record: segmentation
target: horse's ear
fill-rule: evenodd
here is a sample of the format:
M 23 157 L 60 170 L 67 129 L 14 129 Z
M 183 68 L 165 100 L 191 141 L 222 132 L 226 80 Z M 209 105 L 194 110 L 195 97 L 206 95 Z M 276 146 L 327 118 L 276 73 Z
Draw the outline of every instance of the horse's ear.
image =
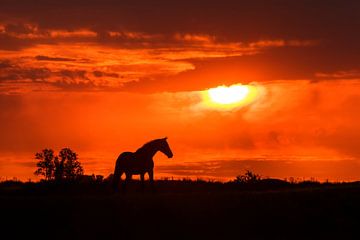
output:
M 162 139 L 166 140 L 169 139 L 167 138 L 169 137 L 166 137 Z

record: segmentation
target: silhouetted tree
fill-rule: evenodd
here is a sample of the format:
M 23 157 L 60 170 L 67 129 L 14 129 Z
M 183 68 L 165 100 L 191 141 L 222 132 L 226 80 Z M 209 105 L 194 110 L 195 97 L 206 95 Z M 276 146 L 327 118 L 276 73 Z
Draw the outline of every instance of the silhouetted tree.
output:
M 64 160 L 59 160 L 59 158 L 57 155 L 54 159 L 54 167 L 55 165 L 54 176 L 56 181 L 61 181 L 63 179 L 64 171 Z
M 51 149 L 43 149 L 42 151 L 35 154 L 35 159 L 39 160 L 36 165 L 37 165 L 38 169 L 33 173 L 36 175 L 41 175 L 45 176 L 45 180 L 51 180 L 53 177 L 54 172 L 55 168 L 54 161 L 54 151 Z
M 73 180 L 77 177 L 83 175 L 83 169 L 79 161 L 78 160 L 77 154 L 74 152 L 69 148 L 64 148 L 60 151 L 59 155 L 59 159 L 57 159 L 58 170 L 59 169 L 58 173 L 61 179 L 64 178 L 69 180 Z
M 74 180 L 79 176 L 83 175 L 83 169 L 79 161 L 78 162 L 78 157 L 76 153 L 69 148 L 64 148 L 59 152 L 59 156 L 55 156 L 53 149 L 45 149 L 35 154 L 35 158 L 39 160 L 37 164 L 38 169 L 36 170 L 34 174 L 39 175 L 44 175 L 46 180 L 56 179 L 54 180 L 59 181 L 65 179 L 70 180 Z

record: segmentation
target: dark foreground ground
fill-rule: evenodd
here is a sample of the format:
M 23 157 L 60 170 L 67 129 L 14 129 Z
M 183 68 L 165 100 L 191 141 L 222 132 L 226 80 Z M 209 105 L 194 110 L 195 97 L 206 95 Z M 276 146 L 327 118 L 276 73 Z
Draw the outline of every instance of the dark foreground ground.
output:
M 360 239 L 360 183 L 336 184 L 317 184 L 313 183 L 273 185 L 250 185 L 179 181 L 158 181 L 156 191 L 151 191 L 148 186 L 142 193 L 136 184 L 125 193 L 114 193 L 104 184 L 91 184 L 59 186 L 50 184 L 16 183 L 0 183 L 1 239 L 196 239 Z

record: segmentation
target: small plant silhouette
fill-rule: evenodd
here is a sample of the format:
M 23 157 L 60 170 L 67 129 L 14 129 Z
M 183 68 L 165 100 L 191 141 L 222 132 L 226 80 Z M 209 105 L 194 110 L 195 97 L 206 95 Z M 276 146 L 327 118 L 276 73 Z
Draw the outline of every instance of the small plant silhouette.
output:
M 245 174 L 237 176 L 235 180 L 235 182 L 240 183 L 255 183 L 260 181 L 261 180 L 261 176 L 249 170 L 246 170 Z

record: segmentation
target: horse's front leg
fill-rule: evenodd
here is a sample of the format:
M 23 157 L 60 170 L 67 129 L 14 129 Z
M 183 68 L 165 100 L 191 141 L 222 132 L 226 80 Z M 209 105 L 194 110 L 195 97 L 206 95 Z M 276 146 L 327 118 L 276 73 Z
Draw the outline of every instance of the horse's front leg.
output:
M 154 180 L 153 176 L 154 178 L 153 174 L 153 170 L 151 169 L 152 170 L 148 171 L 149 176 L 149 180 L 152 185 L 154 181 Z
M 121 178 L 121 177 L 123 173 L 122 172 L 118 172 L 120 173 L 116 173 L 114 176 L 113 181 L 113 187 L 115 192 L 119 191 L 120 186 L 119 185 L 121 181 L 122 183 Z
M 154 175 L 153 170 L 152 168 L 149 172 L 148 170 L 149 180 L 150 184 L 153 191 L 155 190 L 154 185 Z
M 145 182 L 144 184 L 145 177 L 145 173 L 141 173 L 140 175 L 141 183 L 141 189 L 143 192 L 144 188 Z
M 125 173 L 126 177 L 124 182 L 123 183 L 123 191 L 127 191 L 126 190 L 127 185 L 129 185 L 132 179 L 132 174 L 130 173 Z

